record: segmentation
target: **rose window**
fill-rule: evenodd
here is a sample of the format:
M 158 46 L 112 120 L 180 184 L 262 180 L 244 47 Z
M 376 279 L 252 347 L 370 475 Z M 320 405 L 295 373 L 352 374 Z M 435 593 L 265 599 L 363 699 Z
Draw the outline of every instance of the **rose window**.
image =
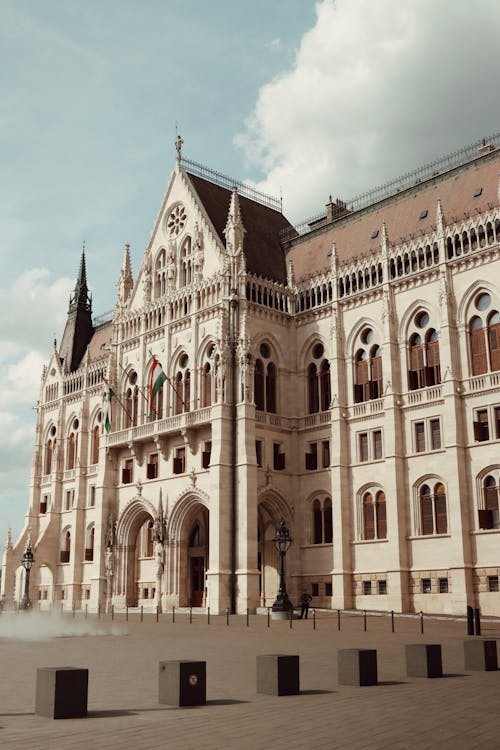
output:
M 184 228 L 187 217 L 184 207 L 181 205 L 177 205 L 173 210 L 168 218 L 167 223 L 167 228 L 171 236 L 177 236 L 181 231 Z

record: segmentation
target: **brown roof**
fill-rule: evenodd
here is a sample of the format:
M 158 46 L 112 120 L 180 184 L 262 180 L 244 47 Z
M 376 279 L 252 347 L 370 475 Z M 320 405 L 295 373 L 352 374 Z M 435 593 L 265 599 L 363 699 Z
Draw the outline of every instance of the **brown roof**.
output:
M 435 177 L 417 186 L 342 218 L 322 231 L 315 232 L 298 239 L 288 251 L 288 258 L 292 260 L 296 279 L 300 281 L 330 268 L 330 259 L 327 254 L 335 241 L 339 261 L 348 261 L 359 255 L 380 251 L 381 229 L 385 222 L 390 245 L 399 245 L 404 238 L 432 232 L 436 225 L 437 199 L 441 199 L 445 223 L 450 224 L 476 214 L 476 208 L 482 212 L 499 202 L 498 192 L 500 167 L 498 160 L 500 153 L 495 152 L 441 175 Z M 481 196 L 474 197 L 474 190 L 482 188 Z M 428 215 L 420 220 L 421 212 L 428 210 Z M 377 229 L 379 233 L 376 238 L 370 237 Z
M 239 200 L 242 219 L 246 232 L 244 240 L 244 251 L 248 272 L 282 283 L 286 283 L 286 273 L 285 254 L 280 242 L 279 232 L 292 226 L 282 213 L 239 194 Z M 189 178 L 222 242 L 225 243 L 224 231 L 227 221 L 231 195 L 231 191 L 196 175 L 188 173 Z
M 91 361 L 102 358 L 106 353 L 105 349 L 101 349 L 102 344 L 109 345 L 112 337 L 112 329 L 113 323 L 110 321 L 95 328 L 93 335 L 88 345 L 89 356 Z

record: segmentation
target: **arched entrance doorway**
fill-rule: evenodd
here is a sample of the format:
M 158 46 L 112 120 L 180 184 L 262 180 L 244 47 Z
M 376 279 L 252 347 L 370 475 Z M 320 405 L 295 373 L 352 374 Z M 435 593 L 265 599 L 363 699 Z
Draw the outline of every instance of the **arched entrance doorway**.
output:
M 260 602 L 261 606 L 271 607 L 276 598 L 279 586 L 279 556 L 273 541 L 279 521 L 283 517 L 287 525 L 291 527 L 290 515 L 286 502 L 276 493 L 265 495 L 258 503 L 258 561 L 260 596 Z M 289 581 L 291 556 L 287 555 L 286 573 L 287 585 Z
M 153 606 L 156 592 L 156 568 L 154 556 L 154 527 L 155 509 L 149 502 L 142 498 L 130 504 L 119 521 L 116 534 L 117 540 L 117 547 L 116 552 L 118 569 L 113 584 L 115 603 L 122 603 L 130 607 L 145 606 Z
M 209 518 L 207 509 L 203 506 L 198 506 L 196 515 L 190 519 L 187 550 L 188 562 L 188 603 L 194 607 L 200 607 L 205 605 L 206 601 L 206 589 L 205 576 L 208 565 Z

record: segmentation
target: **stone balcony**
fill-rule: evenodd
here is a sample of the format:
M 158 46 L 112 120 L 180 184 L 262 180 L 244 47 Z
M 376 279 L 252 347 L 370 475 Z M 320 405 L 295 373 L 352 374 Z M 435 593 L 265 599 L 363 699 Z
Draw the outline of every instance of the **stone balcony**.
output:
M 115 432 L 111 432 L 107 437 L 107 449 L 120 447 L 135 443 L 146 442 L 161 436 L 167 436 L 207 424 L 211 423 L 211 407 L 207 407 L 196 410 L 120 430 Z

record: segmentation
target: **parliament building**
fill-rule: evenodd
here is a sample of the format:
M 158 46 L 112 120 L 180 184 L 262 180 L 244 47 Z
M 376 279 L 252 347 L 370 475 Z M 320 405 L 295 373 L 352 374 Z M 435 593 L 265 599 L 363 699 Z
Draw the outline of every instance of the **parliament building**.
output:
M 128 246 L 124 250 L 113 313 L 100 319 L 93 316 L 84 254 L 69 305 L 66 326 L 42 373 L 27 515 L 20 537 L 5 544 L 1 583 L 3 600 L 18 603 L 23 594 L 22 554 L 29 542 L 35 558 L 29 589 L 33 607 L 70 609 L 210 607 L 213 614 L 272 606 L 279 585 L 279 557 L 273 539 L 283 518 L 293 541 L 286 556 L 286 587 L 294 604 L 306 588 L 316 607 L 463 614 L 469 604 L 489 615 L 500 615 L 500 139 L 497 134 L 349 201 L 330 199 L 321 214 L 295 227 L 282 214 L 280 202 L 185 158 L 178 138 L 176 163 L 139 268 L 133 275 Z

